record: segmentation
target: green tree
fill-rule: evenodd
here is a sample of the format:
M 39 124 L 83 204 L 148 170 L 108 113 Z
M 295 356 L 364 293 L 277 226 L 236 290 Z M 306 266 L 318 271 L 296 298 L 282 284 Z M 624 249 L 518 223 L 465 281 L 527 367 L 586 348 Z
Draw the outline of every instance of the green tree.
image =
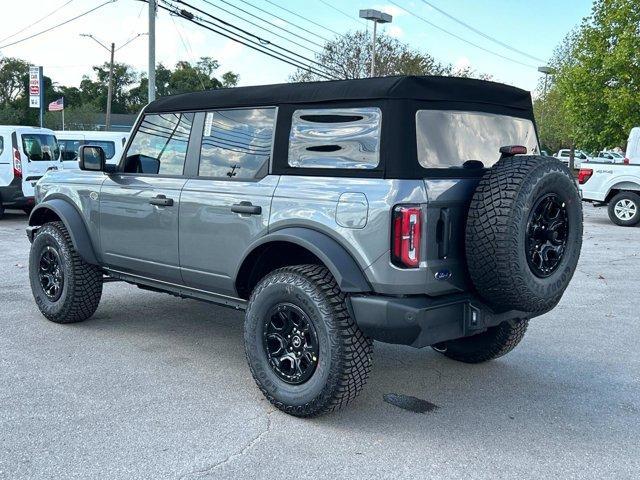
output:
M 315 70 L 323 70 L 332 75 L 342 79 L 364 78 L 369 76 L 370 71 L 372 38 L 367 31 L 355 31 L 336 38 L 332 41 L 326 43 L 321 53 L 315 56 L 315 61 L 326 68 L 313 66 Z M 376 76 L 405 75 L 450 75 L 455 72 L 451 64 L 442 64 L 429 54 L 416 50 L 394 38 L 384 34 L 379 34 L 376 39 Z M 299 68 L 290 78 L 291 81 L 305 81 L 326 80 L 322 76 Z M 466 69 L 461 76 L 475 76 L 475 72 Z
M 565 122 L 571 126 L 569 135 L 578 147 L 594 150 L 607 147 L 624 146 L 631 127 L 640 125 L 640 14 L 640 3 L 636 0 L 596 0 L 590 16 L 584 19 L 577 31 L 566 38 L 554 56 L 552 63 L 557 72 L 549 95 L 559 97 L 562 108 L 558 113 L 566 115 Z

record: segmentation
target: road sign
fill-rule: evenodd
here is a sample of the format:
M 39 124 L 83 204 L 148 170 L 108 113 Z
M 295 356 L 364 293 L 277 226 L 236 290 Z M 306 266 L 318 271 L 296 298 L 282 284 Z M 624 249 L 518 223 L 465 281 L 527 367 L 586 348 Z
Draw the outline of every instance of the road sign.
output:
M 32 108 L 40 108 L 41 104 L 42 72 L 42 67 L 34 66 L 29 66 L 29 106 Z

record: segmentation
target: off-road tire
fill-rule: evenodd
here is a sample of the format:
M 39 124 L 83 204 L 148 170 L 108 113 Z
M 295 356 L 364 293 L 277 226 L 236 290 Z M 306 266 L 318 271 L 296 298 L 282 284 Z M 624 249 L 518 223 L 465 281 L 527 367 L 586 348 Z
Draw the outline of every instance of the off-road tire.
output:
M 262 279 L 252 292 L 246 315 L 244 334 L 246 355 L 253 378 L 264 395 L 274 406 L 288 414 L 301 417 L 312 417 L 336 410 L 351 402 L 359 393 L 365 384 L 371 368 L 373 345 L 372 340 L 365 336 L 348 313 L 344 296 L 331 274 L 325 267 L 317 265 L 298 265 L 275 270 Z M 300 385 L 290 385 L 278 377 L 269 364 L 263 340 L 267 312 L 280 302 L 288 302 L 302 309 L 311 321 L 317 333 L 319 346 L 319 358 L 317 366 L 311 377 Z
M 497 326 L 491 327 L 485 332 L 468 337 L 444 342 L 433 347 L 435 350 L 449 358 L 458 361 L 471 364 L 480 363 L 495 359 L 508 353 L 516 347 L 523 338 L 528 326 L 528 320 L 513 320 L 504 322 Z
M 621 226 L 633 226 L 640 223 L 640 195 L 629 191 L 625 191 L 619 193 L 612 198 L 608 204 L 608 214 L 611 221 L 615 224 Z M 635 214 L 629 219 L 625 220 L 618 218 L 615 212 L 616 204 L 622 200 L 628 200 L 635 204 Z
M 43 315 L 49 320 L 56 323 L 70 323 L 79 322 L 87 319 L 93 315 L 97 308 L 101 297 L 103 284 L 102 274 L 98 267 L 86 263 L 75 250 L 68 231 L 62 222 L 52 222 L 46 224 L 39 229 L 32 243 L 29 260 L 29 275 L 32 292 L 37 305 Z M 40 258 L 43 250 L 48 246 L 55 248 L 58 254 L 63 271 L 64 279 L 61 296 L 55 301 L 51 301 L 45 293 L 39 279 Z
M 495 311 L 517 310 L 522 312 L 539 314 L 548 311 L 558 303 L 574 272 L 578 261 L 582 242 L 583 219 L 581 201 L 574 178 L 566 166 L 553 158 L 536 156 L 517 156 L 502 159 L 486 172 L 478 184 L 470 205 L 465 234 L 466 257 L 470 276 L 477 292 Z M 549 276 L 542 278 L 534 274 L 527 260 L 526 239 L 530 212 L 538 200 L 549 194 L 556 195 L 564 204 L 569 225 L 564 253 L 555 270 Z

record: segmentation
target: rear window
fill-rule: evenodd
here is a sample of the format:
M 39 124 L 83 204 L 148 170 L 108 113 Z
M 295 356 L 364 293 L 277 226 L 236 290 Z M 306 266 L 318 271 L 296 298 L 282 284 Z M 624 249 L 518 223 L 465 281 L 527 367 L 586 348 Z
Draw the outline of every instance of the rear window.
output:
M 416 124 L 418 159 L 421 166 L 427 168 L 461 167 L 465 162 L 474 160 L 482 162 L 485 167 L 490 167 L 500 159 L 499 147 L 507 145 L 525 145 L 529 153 L 537 154 L 539 147 L 533 123 L 529 120 L 509 116 L 478 112 L 439 110 L 419 110 L 416 116 Z
M 377 167 L 379 162 L 381 115 L 380 108 L 359 108 L 311 109 L 296 110 L 293 115 L 289 143 L 288 163 L 291 167 L 306 168 L 351 169 L 371 169 Z
M 60 152 L 58 144 L 55 137 L 53 135 L 41 134 L 33 134 L 22 134 L 22 141 L 23 151 L 31 161 L 43 161 L 58 160 Z

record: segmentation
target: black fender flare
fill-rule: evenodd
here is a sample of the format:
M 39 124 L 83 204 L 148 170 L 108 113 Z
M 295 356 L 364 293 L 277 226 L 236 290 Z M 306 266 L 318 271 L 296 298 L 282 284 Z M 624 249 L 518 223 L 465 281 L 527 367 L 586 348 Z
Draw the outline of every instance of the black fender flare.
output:
M 234 282 L 237 282 L 238 275 L 247 258 L 253 253 L 256 248 L 271 242 L 289 242 L 303 247 L 319 258 L 332 274 L 341 290 L 346 293 L 363 293 L 372 291 L 371 287 L 358 264 L 345 248 L 332 238 L 325 234 L 308 228 L 298 227 L 287 227 L 265 235 L 250 245 L 242 259 L 235 273 Z
M 40 226 L 46 223 L 46 211 L 52 211 L 64 224 L 71 238 L 74 248 L 85 262 L 95 265 L 99 265 L 93 245 L 83 218 L 76 208 L 69 202 L 59 198 L 55 198 L 39 204 L 33 209 L 29 218 L 29 227 L 35 227 Z

